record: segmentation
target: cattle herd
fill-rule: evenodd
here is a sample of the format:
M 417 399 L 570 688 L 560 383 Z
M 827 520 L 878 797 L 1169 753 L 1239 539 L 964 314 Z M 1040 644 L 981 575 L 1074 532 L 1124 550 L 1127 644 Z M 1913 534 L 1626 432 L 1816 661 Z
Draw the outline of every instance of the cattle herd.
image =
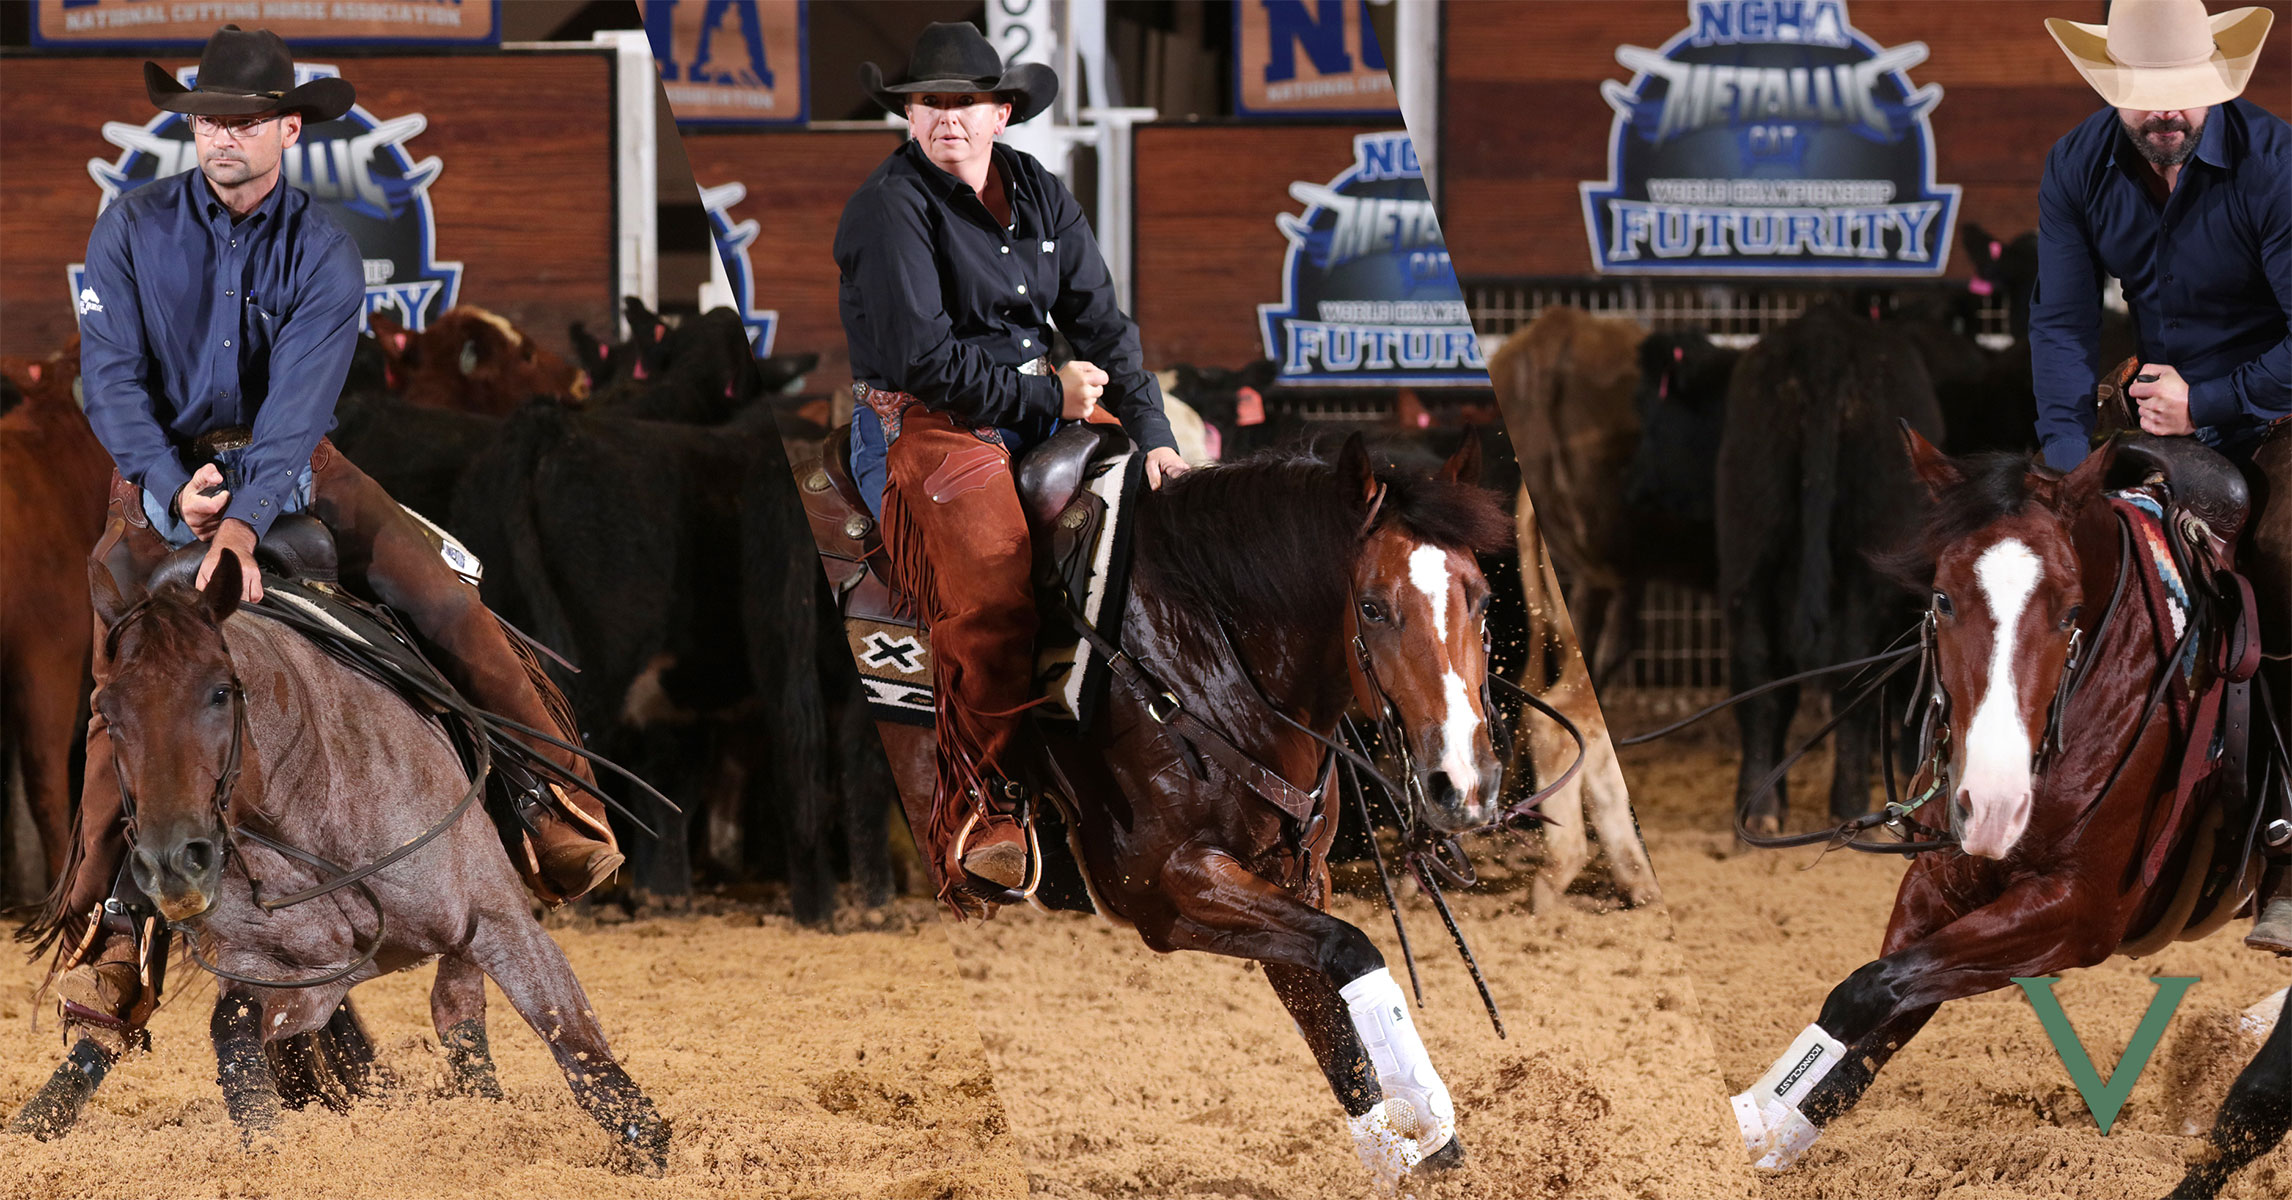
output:
M 1873 560 L 1901 544 L 1921 506 L 1898 433 L 1903 422 L 1955 454 L 2034 450 L 2035 407 L 2027 342 L 2029 302 L 2036 276 L 2033 233 L 2005 243 L 1970 225 L 1961 236 L 1976 273 L 1970 286 L 1922 293 L 1839 292 L 1741 349 L 1724 347 L 1697 331 L 1647 330 L 1637 321 L 1548 307 L 1491 355 L 1492 382 L 1519 445 L 1524 485 L 1538 496 L 1540 521 L 1600 686 L 1616 679 L 1636 648 L 1641 603 L 1650 583 L 1674 583 L 1715 593 L 1726 624 L 1730 689 L 1742 692 L 1795 673 L 1876 653 L 1914 621 L 1921 602 L 1884 575 Z M 1749 792 L 1782 758 L 1798 689 L 1781 687 L 1738 706 L 1742 753 L 1736 798 L 1758 830 L 1780 827 L 1785 791 L 1755 799 Z M 1863 814 L 1880 732 L 1874 712 L 1840 725 L 1828 809 L 1840 818 Z M 1985 349 L 1972 334 L 1983 295 L 2004 296 L 2012 330 L 2009 345 Z M 2100 361 L 2115 362 L 2132 352 L 2129 324 L 2113 315 L 2104 321 Z

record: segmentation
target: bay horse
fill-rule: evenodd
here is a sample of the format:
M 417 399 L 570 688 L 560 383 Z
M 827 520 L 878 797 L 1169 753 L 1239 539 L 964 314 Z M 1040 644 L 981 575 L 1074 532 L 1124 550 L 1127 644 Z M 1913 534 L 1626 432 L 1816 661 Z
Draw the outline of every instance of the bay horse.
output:
M 101 562 L 88 568 L 95 609 L 105 624 L 114 682 L 102 695 L 130 826 L 132 878 L 200 965 L 222 979 L 211 1024 L 228 1114 L 250 1136 L 278 1119 L 281 1081 L 265 1048 L 324 1033 L 345 1034 L 345 995 L 359 982 L 437 959 L 431 1015 L 463 1092 L 499 1096 L 483 1024 L 488 977 L 550 1048 L 579 1102 L 638 1169 L 664 1169 L 669 1130 L 649 1099 L 614 1059 L 598 1020 L 562 952 L 536 922 L 495 827 L 467 804 L 477 783 L 441 724 L 276 618 L 241 610 L 238 559 L 224 555 L 203 592 L 189 585 L 201 557 L 195 546 L 161 563 L 144 598 L 130 605 Z M 110 1064 L 84 1041 L 12 1127 L 50 1137 L 67 1127 Z M 298 904 L 289 895 L 337 878 L 333 863 L 370 863 L 429 830 L 439 835 L 348 888 Z
M 1833 988 L 1817 1017 L 1766 1075 L 1732 1102 L 1746 1146 L 1761 1168 L 1785 1168 L 1857 1102 L 1882 1067 L 1947 1001 L 2001 989 L 2016 977 L 2041 977 L 2212 932 L 2251 894 L 2258 873 L 2249 868 L 2191 912 L 2184 867 L 2205 868 L 2212 838 L 2205 801 L 2181 806 L 2173 793 L 2192 722 L 2154 704 L 2177 674 L 2182 635 L 2145 598 L 2140 575 L 2151 552 L 2120 515 L 2104 486 L 2119 444 L 2112 440 L 2063 477 L 2008 452 L 1953 460 L 1904 424 L 1909 462 L 1934 501 L 1918 542 L 1896 565 L 1928 581 L 1938 743 L 1910 790 L 1946 813 L 1950 846 L 1918 852 L 1902 879 L 1880 955 Z M 2177 1196 L 2213 1196 L 2227 1173 L 2269 1147 L 2292 1118 L 2279 1095 L 2266 1142 L 2233 1121 L 2234 1092 L 2214 1136 L 2218 1151 L 2209 1186 L 2194 1171 Z M 2277 1036 L 2268 1053 L 2292 1056 L 2292 1040 Z M 2234 528 L 2211 531 L 2233 543 Z
M 1192 471 L 1135 500 L 1134 550 L 1119 657 L 1104 709 L 1088 731 L 1044 729 L 1051 763 L 1071 809 L 1068 839 L 1089 894 L 1073 907 L 1131 926 L 1154 951 L 1193 950 L 1257 961 L 1300 1029 L 1344 1112 L 1364 1166 L 1388 1189 L 1412 1170 L 1461 1164 L 1453 1103 L 1408 1017 L 1408 1003 L 1367 934 L 1327 912 L 1331 891 L 1327 854 L 1340 820 L 1336 760 L 1327 744 L 1356 697 L 1371 718 L 1392 718 L 1417 824 L 1443 836 L 1498 823 L 1501 780 L 1486 697 L 1488 585 L 1474 556 L 1510 548 L 1513 528 L 1494 493 L 1478 486 L 1479 446 L 1470 438 L 1432 479 L 1376 469 L 1357 434 L 1332 459 L 1297 450 Z M 913 826 L 924 828 L 933 787 L 925 731 L 884 724 Z

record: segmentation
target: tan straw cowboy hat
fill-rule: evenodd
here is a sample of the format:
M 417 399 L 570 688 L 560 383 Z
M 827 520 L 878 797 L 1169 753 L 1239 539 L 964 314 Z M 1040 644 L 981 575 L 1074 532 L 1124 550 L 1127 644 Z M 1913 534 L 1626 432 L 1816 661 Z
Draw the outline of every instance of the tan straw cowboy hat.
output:
M 2273 17 L 2268 9 L 2248 6 L 2209 17 L 2201 0 L 2115 0 L 2105 26 L 2048 18 L 2045 26 L 2086 81 L 2113 107 L 2151 111 L 2205 108 L 2239 96 L 2251 76 Z

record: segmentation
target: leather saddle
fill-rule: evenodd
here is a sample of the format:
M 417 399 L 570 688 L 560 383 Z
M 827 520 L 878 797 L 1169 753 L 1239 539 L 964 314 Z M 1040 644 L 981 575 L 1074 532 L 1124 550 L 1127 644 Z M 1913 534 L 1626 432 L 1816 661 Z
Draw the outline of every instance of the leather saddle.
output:
M 254 555 L 257 567 L 268 577 L 331 587 L 340 586 L 338 553 L 333 534 L 320 519 L 305 513 L 288 513 L 277 518 L 258 542 Z M 191 584 L 209 548 L 208 543 L 196 542 L 172 550 L 152 568 L 146 587 L 153 589 L 175 582 Z
M 2250 484 L 2236 465 L 2217 452 L 2190 437 L 2158 437 L 2141 433 L 2122 434 L 2106 482 L 2111 489 L 2161 484 L 2169 498 L 2168 524 L 2183 549 L 2193 554 L 2201 567 L 2200 581 L 2208 581 L 2214 573 L 2235 569 L 2237 549 L 2253 503 Z
M 823 570 L 845 621 L 853 652 L 878 707 L 895 710 L 902 718 L 929 717 L 928 639 L 911 604 L 890 585 L 879 525 L 869 512 L 849 468 L 850 427 L 836 427 L 821 444 L 817 460 L 796 458 L 794 469 Z M 1110 505 L 1093 483 L 1106 473 L 1106 464 L 1131 450 L 1131 443 L 1117 424 L 1071 423 L 1020 459 L 1014 480 L 1034 546 L 1034 584 L 1045 618 L 1041 626 L 1045 643 L 1077 641 L 1057 609 L 1071 597 L 1080 604 L 1099 564 L 1098 544 L 1107 531 Z

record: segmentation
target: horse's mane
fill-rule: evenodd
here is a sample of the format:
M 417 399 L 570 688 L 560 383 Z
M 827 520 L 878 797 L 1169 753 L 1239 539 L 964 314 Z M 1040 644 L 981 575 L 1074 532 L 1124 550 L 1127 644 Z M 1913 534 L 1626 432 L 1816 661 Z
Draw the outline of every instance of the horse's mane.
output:
M 1237 462 L 1194 470 L 1141 497 L 1136 516 L 1140 589 L 1183 606 L 1237 621 L 1282 614 L 1302 625 L 1332 625 L 1341 619 L 1360 542 L 1358 500 L 1331 461 L 1309 450 L 1270 451 Z M 1376 473 L 1388 490 L 1378 514 L 1378 526 L 1396 525 L 1429 544 L 1481 553 L 1499 553 L 1513 546 L 1513 525 L 1494 492 L 1479 486 L 1380 470 Z
M 2001 451 L 1969 455 L 1951 460 L 1964 476 L 1963 482 L 1934 496 L 1920 529 L 1903 545 L 1871 555 L 1877 571 L 1909 590 L 1921 593 L 1931 589 L 1935 568 L 1942 554 L 1951 546 L 1994 523 L 2022 511 L 2034 498 L 2027 484 L 2034 463 L 2028 454 Z

